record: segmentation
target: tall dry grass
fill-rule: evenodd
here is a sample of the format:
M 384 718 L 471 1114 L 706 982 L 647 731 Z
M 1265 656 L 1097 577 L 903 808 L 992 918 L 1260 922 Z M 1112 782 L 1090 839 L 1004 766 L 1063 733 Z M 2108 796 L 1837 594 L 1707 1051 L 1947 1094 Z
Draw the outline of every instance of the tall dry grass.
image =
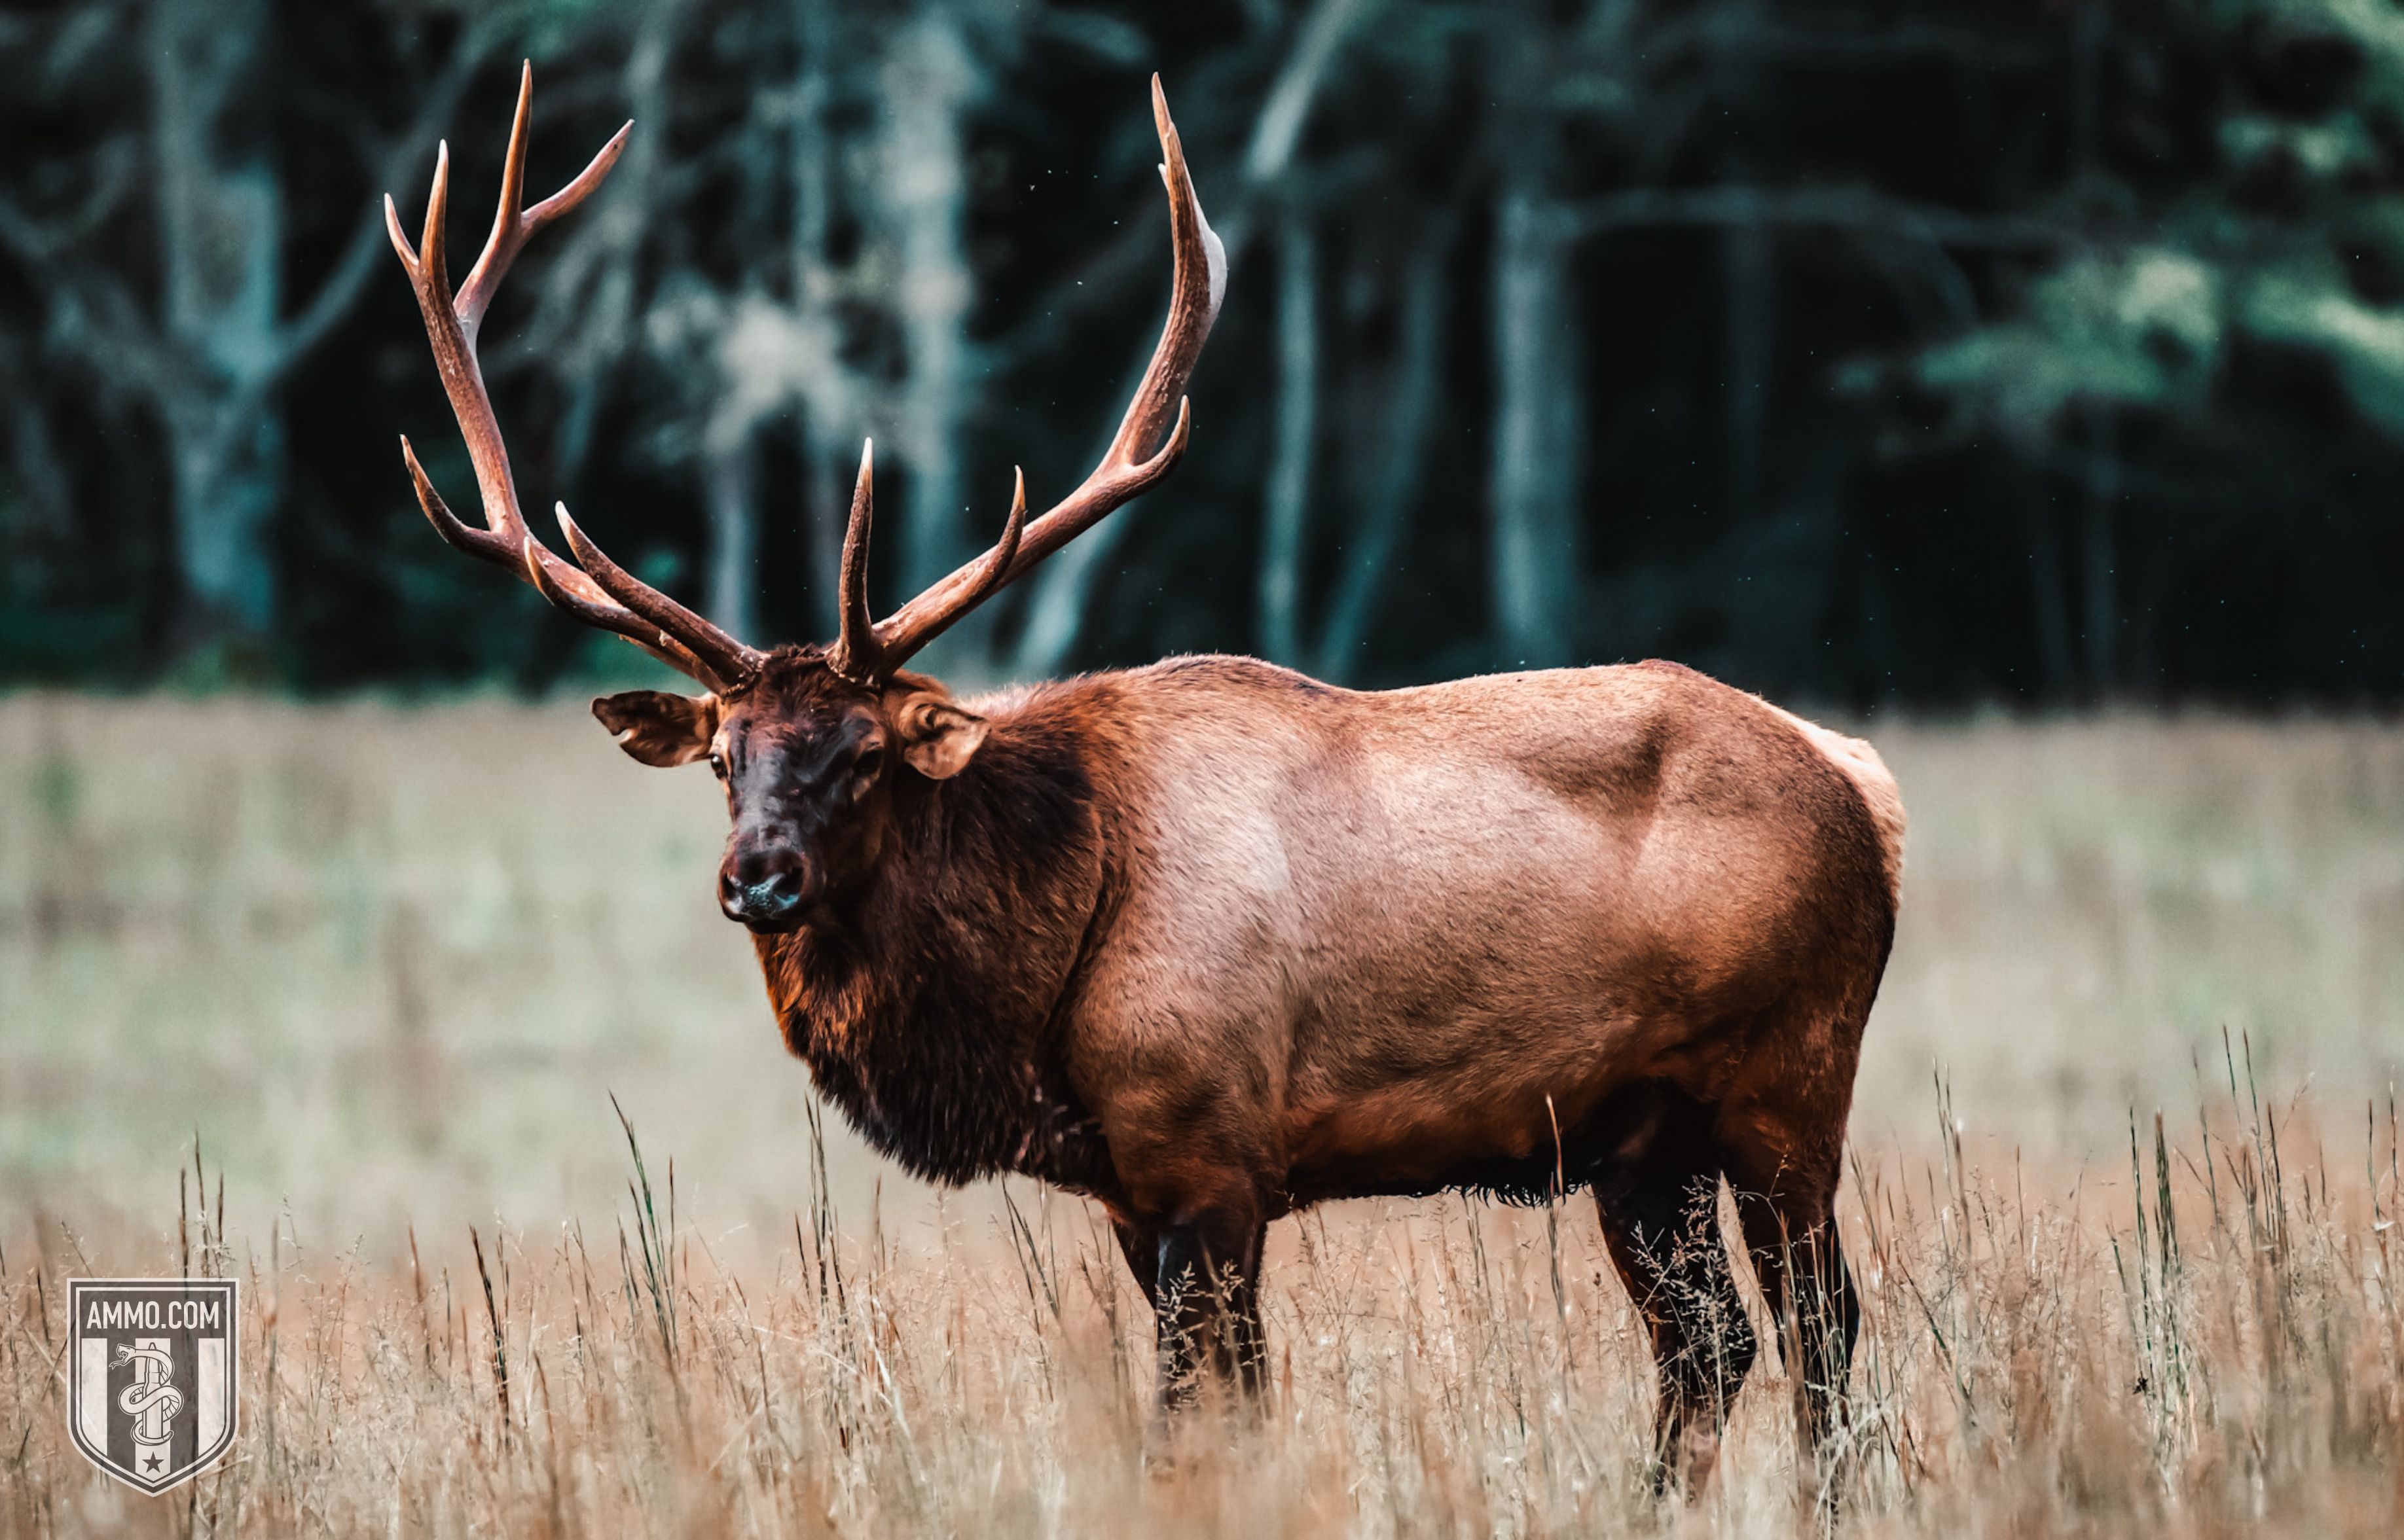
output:
M 93 1254 L 70 1224 L 10 1256 L 0 1284 L 0 1427 L 16 1431 L 0 1496 L 0 1534 L 1297 1534 L 1795 1533 L 1828 1520 L 1798 1499 L 1799 1453 L 1774 1364 L 1742 1400 L 1716 1478 L 1690 1507 L 1649 1495 L 1647 1352 L 1580 1211 L 1524 1213 L 1446 1201 L 1316 1214 L 1291 1228 L 1266 1273 L 1275 1389 L 1258 1414 L 1214 1405 L 1168 1447 L 1147 1447 L 1141 1408 L 1150 1332 L 1107 1234 L 1069 1206 L 1013 1194 L 1001 1235 L 946 1225 L 930 1253 L 901 1248 L 813 1186 L 772 1273 L 730 1267 L 636 1145 L 618 1212 L 534 1231 L 489 1228 L 384 1264 L 289 1238 L 228 1235 L 207 1202 L 179 1206 L 175 1242 Z M 2172 1126 L 2132 1121 L 2127 1166 L 2115 1174 L 1975 1162 L 1943 1123 L 1935 1159 L 1860 1151 L 1842 1215 L 1867 1307 L 1846 1437 L 1826 1484 L 1840 1526 L 1867 1534 L 2395 1534 L 2404 1519 L 2404 1300 L 2397 1292 L 2396 1113 L 2374 1106 L 2339 1156 L 2307 1108 L 2258 1106 L 2244 1086 Z M 244 1436 L 225 1464 L 170 1499 L 132 1496 L 86 1466 L 63 1437 L 62 1278 L 122 1266 L 245 1278 Z
M 1277 1228 L 1266 1280 L 1276 1392 L 1261 1416 L 1204 1418 L 1168 1475 L 1143 1466 L 1149 1322 L 1090 1214 L 1023 1185 L 943 1197 L 883 1172 L 836 1127 L 815 1136 L 804 1072 L 781 1057 L 742 937 L 714 915 L 706 883 L 720 815 L 701 785 L 623 763 L 576 710 L 20 699 L 0 708 L 0 1533 L 1794 1533 L 1797 1451 L 1774 1357 L 1755 1372 L 1712 1486 L 1693 1508 L 1647 1497 L 1648 1356 L 1580 1199 L 1552 1212 L 1431 1202 L 1340 1205 Z M 1915 815 L 1903 935 L 1869 1040 L 1842 1216 L 1868 1312 L 1841 1491 L 1848 1529 L 1955 1533 L 2404 1532 L 2404 1311 L 2397 1298 L 2395 1074 L 2404 1011 L 2404 733 L 2369 725 L 2122 722 L 1880 728 Z M 244 1433 L 225 1464 L 169 1499 L 141 1499 L 91 1472 L 63 1439 L 63 1279 L 189 1268 L 245 1278 Z

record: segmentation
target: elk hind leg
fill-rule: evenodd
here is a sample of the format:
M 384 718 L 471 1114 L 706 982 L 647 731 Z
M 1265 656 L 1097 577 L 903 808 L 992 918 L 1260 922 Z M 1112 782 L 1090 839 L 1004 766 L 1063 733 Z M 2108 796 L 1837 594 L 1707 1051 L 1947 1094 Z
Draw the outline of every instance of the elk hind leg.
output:
M 1757 1343 L 1739 1292 L 1717 1214 L 1723 1155 L 1712 1134 L 1712 1111 L 1671 1087 L 1653 1083 L 1618 1093 L 1600 1109 L 1597 1126 L 1614 1146 L 1597 1170 L 1596 1200 L 1608 1249 L 1633 1304 L 1644 1319 L 1656 1360 L 1659 1384 L 1653 1478 L 1657 1487 L 1699 1491 L 1715 1462 L 1728 1410 L 1756 1355 Z
M 1809 1488 L 1814 1495 L 1842 1487 L 1833 1464 L 1839 1456 L 1851 1361 L 1861 1324 L 1860 1305 L 1834 1215 L 1842 1136 L 1841 1115 L 1821 1127 L 1801 1127 L 1787 1117 L 1740 1117 L 1731 1120 L 1729 1178 L 1751 1259 L 1767 1305 L 1778 1325 L 1782 1358 L 1795 1394 L 1798 1436 L 1810 1464 Z

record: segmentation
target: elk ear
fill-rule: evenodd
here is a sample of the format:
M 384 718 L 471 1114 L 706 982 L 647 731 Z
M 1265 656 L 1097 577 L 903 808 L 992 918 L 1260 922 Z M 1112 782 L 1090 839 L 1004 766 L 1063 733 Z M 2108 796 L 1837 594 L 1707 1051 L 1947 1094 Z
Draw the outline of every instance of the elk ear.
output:
M 937 780 L 951 778 L 964 769 L 982 744 L 987 729 L 986 720 L 939 696 L 919 695 L 905 701 L 894 716 L 902 759 L 921 775 Z
M 625 754 L 644 764 L 663 768 L 687 764 L 706 756 L 720 720 L 720 705 L 715 695 L 687 697 L 652 690 L 636 690 L 594 700 L 592 714 L 615 736 Z

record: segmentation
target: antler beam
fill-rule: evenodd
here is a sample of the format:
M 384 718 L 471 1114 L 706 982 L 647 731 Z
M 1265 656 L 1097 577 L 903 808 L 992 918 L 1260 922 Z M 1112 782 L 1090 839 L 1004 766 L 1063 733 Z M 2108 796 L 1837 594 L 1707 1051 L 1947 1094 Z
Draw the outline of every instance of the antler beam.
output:
M 629 574 L 602 552 L 561 506 L 557 517 L 577 563 L 565 561 L 534 537 L 522 516 L 502 436 L 481 371 L 475 344 L 488 306 L 510 263 L 537 231 L 579 205 L 599 186 L 622 152 L 632 124 L 621 129 L 584 170 L 557 193 L 529 209 L 522 205 L 532 83 L 530 63 L 524 70 L 494 227 L 464 287 L 453 295 L 445 258 L 448 182 L 447 144 L 439 153 L 422 238 L 414 249 L 403 232 L 393 199 L 385 198 L 388 232 L 417 296 L 439 370 L 476 471 L 485 527 L 471 528 L 449 510 L 403 437 L 403 455 L 422 507 L 439 534 L 456 549 L 515 572 L 554 605 L 580 621 L 622 636 L 715 691 L 739 688 L 757 673 L 766 656 Z M 874 514 L 873 445 L 863 451 L 841 564 L 840 634 L 828 651 L 830 666 L 861 682 L 878 683 L 976 606 L 1103 518 L 1159 482 L 1180 461 L 1189 442 L 1190 408 L 1183 393 L 1225 292 L 1226 258 L 1198 203 L 1179 137 L 1155 75 L 1151 90 L 1169 208 L 1174 264 L 1170 308 L 1160 341 L 1104 459 L 1069 495 L 1030 522 L 1021 471 L 1001 537 L 993 548 L 925 590 L 883 622 L 872 622 L 867 595 L 867 564 Z
M 881 679 L 991 596 L 1116 509 L 1158 483 L 1180 462 L 1190 438 L 1190 405 L 1183 394 L 1223 297 L 1227 271 L 1223 246 L 1209 227 L 1195 191 L 1180 140 L 1156 74 L 1152 80 L 1153 113 L 1164 157 L 1159 169 L 1168 195 L 1174 263 L 1170 309 L 1160 341 L 1104 459 L 1072 493 L 1031 523 L 1025 520 L 1024 479 L 1020 474 L 1013 510 L 1000 543 L 928 589 L 884 621 L 870 625 L 866 584 L 866 560 L 873 512 L 870 459 L 864 453 L 845 546 L 840 604 L 843 630 L 830 656 L 835 669 L 860 680 Z
M 448 143 L 440 147 L 420 243 L 412 249 L 389 194 L 384 202 L 389 235 L 416 295 L 440 377 L 474 465 L 486 527 L 471 528 L 454 515 L 432 485 L 404 435 L 402 452 L 422 508 L 440 537 L 457 550 L 515 572 L 553 604 L 584 623 L 619 634 L 714 691 L 734 687 L 756 672 L 764 655 L 626 574 L 580 534 L 561 506 L 563 530 L 589 573 L 561 559 L 534 537 L 522 516 L 505 444 L 481 371 L 476 344 L 483 316 L 511 262 L 536 232 L 580 204 L 604 180 L 622 151 L 632 124 L 622 126 L 581 173 L 558 192 L 527 210 L 523 203 L 532 86 L 530 62 L 524 64 L 493 229 L 464 287 L 453 296 L 447 267 Z

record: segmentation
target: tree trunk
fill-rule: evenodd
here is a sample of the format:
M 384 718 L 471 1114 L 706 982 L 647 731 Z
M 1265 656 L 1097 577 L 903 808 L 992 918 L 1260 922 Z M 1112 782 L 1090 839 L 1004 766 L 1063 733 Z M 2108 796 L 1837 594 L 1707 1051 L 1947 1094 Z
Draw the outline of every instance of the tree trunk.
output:
M 2100 702 L 2117 694 L 2119 682 L 2117 645 L 2119 626 L 2115 525 L 2120 495 L 2120 469 L 2114 424 L 2107 408 L 2098 405 L 2088 409 L 2088 449 L 2080 533 L 2087 667 L 2092 697 Z
M 1215 220 L 1231 276 L 1240 272 L 1252 225 L 1251 199 L 1274 190 L 1288 173 L 1297 145 L 1330 71 L 1355 22 L 1375 7 L 1365 0 L 1318 0 L 1295 27 L 1293 45 L 1284 52 L 1278 77 L 1263 99 L 1244 164 L 1244 186 L 1237 201 Z M 1005 670 L 1013 678 L 1039 677 L 1058 672 L 1073 650 L 1085 618 L 1087 598 L 1096 576 L 1132 523 L 1125 512 L 1099 523 L 1039 568 L 1027 585 L 1027 618 Z M 1125 380 L 1130 394 L 1153 344 L 1147 339 Z
M 1045 562 L 1030 594 L 1026 618 L 1005 673 L 1013 678 L 1040 678 L 1060 672 L 1078 640 L 1085 619 L 1087 598 L 1098 571 L 1130 526 L 1127 510 L 1123 510 L 1090 529 Z
M 2023 473 L 2021 503 L 2028 539 L 2034 627 L 2047 699 L 2058 703 L 2070 701 L 2076 693 L 2075 642 L 2061 542 L 2055 529 L 2051 493 L 2041 473 Z
M 175 623 L 175 651 L 184 652 L 227 638 L 258 638 L 268 634 L 274 617 L 275 576 L 266 533 L 284 487 L 285 444 L 280 416 L 262 405 L 235 418 L 240 404 L 202 400 L 165 413 L 171 464 L 175 547 L 185 607 Z
M 1430 439 L 1440 395 L 1450 241 L 1428 240 L 1415 250 L 1405 280 L 1397 358 L 1387 395 L 1379 464 L 1368 482 L 1368 501 L 1332 599 L 1317 660 L 1318 673 L 1342 682 L 1354 676 L 1353 660 L 1367 635 L 1383 583 L 1400 548 L 1424 476 Z
M 834 281 L 828 247 L 833 215 L 835 157 L 828 116 L 831 72 L 838 62 L 837 21 L 831 0 L 793 0 L 793 21 L 800 51 L 791 129 L 792 201 L 792 301 L 800 326 L 829 340 L 825 360 L 800 381 L 803 521 L 814 632 L 831 637 L 837 628 L 840 551 L 847 516 L 849 477 L 858 453 L 847 438 L 856 423 L 840 420 L 853 396 L 835 347 Z
M 174 398 L 161 404 L 172 467 L 174 543 L 185 610 L 176 626 L 178 646 L 188 649 L 226 634 L 263 636 L 273 625 L 274 588 L 266 533 L 282 488 L 284 439 L 269 383 L 286 368 L 280 313 L 282 190 L 274 169 L 261 157 L 221 159 L 249 126 L 227 120 L 246 102 L 242 87 L 260 51 L 268 11 L 256 0 L 217 6 L 198 0 L 155 0 L 150 15 L 152 115 L 164 339 L 178 368 Z
M 715 436 L 704 450 L 705 493 L 711 543 L 705 601 L 706 615 L 720 626 L 737 636 L 754 640 L 761 634 L 757 623 L 760 534 L 756 491 L 757 437 L 747 427 Z
M 1318 412 L 1317 241 L 1307 215 L 1290 208 L 1279 239 L 1279 377 L 1274 451 L 1266 484 L 1258 590 L 1260 645 L 1268 659 L 1295 666 L 1302 662 L 1300 601 Z
M 48 561 L 49 548 L 70 534 L 75 517 L 73 490 L 49 423 L 44 381 L 35 376 L 32 364 L 13 335 L 0 335 L 0 418 L 5 418 L 9 465 L 17 479 L 14 496 L 0 505 L 10 517 L 5 543 L 10 576 L 21 578 Z
M 664 135 L 657 131 L 633 134 L 609 179 L 608 191 L 581 215 L 575 234 L 555 252 L 534 325 L 538 333 L 558 340 L 544 351 L 544 366 L 562 384 L 566 401 L 552 444 L 557 499 L 577 499 L 610 391 L 621 378 L 621 364 L 639 346 L 640 251 L 648 227 L 665 199 L 662 185 L 669 169 Z M 683 0 L 652 0 L 641 11 L 619 74 L 635 122 L 663 125 L 672 119 L 675 80 L 670 69 Z
M 265 636 L 273 625 L 276 581 L 269 527 L 286 487 L 286 441 L 276 392 L 281 382 L 353 306 L 383 255 L 381 220 L 362 218 L 346 248 L 302 302 L 287 307 L 283 284 L 285 185 L 264 147 L 272 141 L 257 72 L 267 65 L 272 9 L 263 0 L 149 0 L 142 48 L 152 94 L 148 126 L 161 295 L 152 393 L 169 441 L 175 551 L 184 604 L 175 639 L 179 651 L 224 639 Z M 448 117 L 482 49 L 471 35 L 425 97 L 425 120 Z M 419 137 L 412 130 L 395 142 L 394 172 Z
M 1567 303 L 1569 229 L 1558 212 L 1528 187 L 1505 189 L 1496 219 L 1492 312 L 1495 400 L 1491 447 L 1490 576 L 1496 644 L 1505 667 L 1547 667 L 1568 662 L 1578 653 L 1574 612 L 1579 567 L 1577 508 L 1581 388 L 1573 318 Z
M 1748 185 L 1740 187 L 1739 215 L 1725 226 L 1721 239 L 1724 343 L 1724 444 L 1726 511 L 1737 520 L 1750 520 L 1761 511 L 1768 391 L 1775 332 L 1775 303 L 1772 236 L 1758 206 L 1759 194 Z
M 884 71 L 884 97 L 888 104 L 881 187 L 898 249 L 902 326 L 908 374 L 900 395 L 897 426 L 908 474 L 907 517 L 900 532 L 898 575 L 910 593 L 939 580 L 972 552 L 959 458 L 969 408 L 971 368 L 966 338 L 972 282 L 965 243 L 967 191 L 963 162 L 963 118 L 975 83 L 972 62 L 948 12 L 934 8 L 898 40 Z M 985 627 L 973 615 L 943 640 L 957 659 L 983 657 Z M 996 504 L 992 518 L 997 534 L 1005 507 Z

